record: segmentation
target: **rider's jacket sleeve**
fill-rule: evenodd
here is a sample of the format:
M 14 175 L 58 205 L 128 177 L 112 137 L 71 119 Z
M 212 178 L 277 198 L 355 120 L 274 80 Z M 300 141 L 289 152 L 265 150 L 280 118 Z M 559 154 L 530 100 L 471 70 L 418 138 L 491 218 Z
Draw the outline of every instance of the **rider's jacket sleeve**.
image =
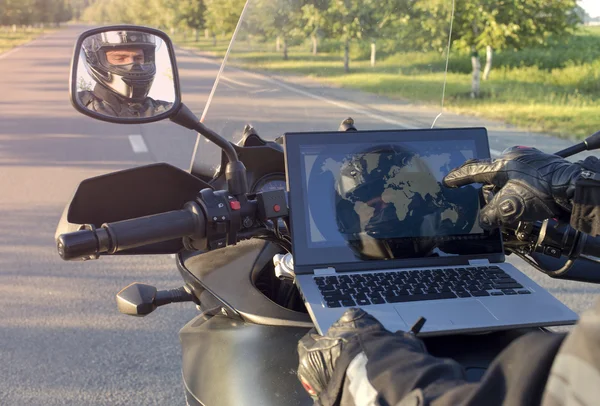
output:
M 558 334 L 539 333 L 527 334 L 516 340 L 494 361 L 481 381 L 477 383 L 467 382 L 463 368 L 455 361 L 434 357 L 412 345 L 408 345 L 405 338 L 399 335 L 381 335 L 360 343 L 361 351 L 351 360 L 340 385 L 331 385 L 327 388 L 328 394 L 316 403 L 325 406 L 331 405 L 350 406 L 415 406 L 504 405 L 527 406 L 540 404 L 547 377 L 554 358 L 565 336 Z
M 600 301 L 594 309 L 584 313 L 577 325 L 565 340 L 552 365 L 543 396 L 542 406 L 564 406 L 568 405 L 591 406 L 600 404 Z
M 571 225 L 576 229 L 593 236 L 600 235 L 600 160 L 595 157 L 590 157 L 583 161 L 583 165 L 585 169 L 576 184 L 575 195 L 573 199 L 573 209 L 571 217 Z

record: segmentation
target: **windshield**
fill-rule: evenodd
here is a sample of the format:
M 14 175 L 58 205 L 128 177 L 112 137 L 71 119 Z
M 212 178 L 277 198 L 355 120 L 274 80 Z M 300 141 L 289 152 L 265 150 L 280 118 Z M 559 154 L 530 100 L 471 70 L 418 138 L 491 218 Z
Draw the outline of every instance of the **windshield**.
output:
M 352 117 L 358 130 L 405 128 L 429 128 L 439 121 L 442 113 L 454 8 L 454 0 L 403 1 L 387 0 L 304 1 L 300 0 L 247 0 L 227 50 L 219 73 L 201 120 L 209 127 L 234 143 L 240 142 L 246 124 L 251 124 L 263 139 L 272 140 L 288 132 L 337 130 L 343 120 Z M 194 168 L 206 173 L 215 169 L 220 164 L 220 150 L 209 141 L 196 150 Z M 390 86 L 395 87 L 390 96 Z

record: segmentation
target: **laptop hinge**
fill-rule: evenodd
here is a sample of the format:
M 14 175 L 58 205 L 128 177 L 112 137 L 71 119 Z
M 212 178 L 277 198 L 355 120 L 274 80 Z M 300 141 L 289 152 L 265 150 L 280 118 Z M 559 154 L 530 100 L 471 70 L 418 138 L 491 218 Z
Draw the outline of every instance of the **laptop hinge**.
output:
M 479 265 L 479 266 L 483 265 L 487 265 L 490 264 L 489 260 L 487 259 L 471 259 L 473 260 L 469 260 L 469 265 L 473 265 L 475 266 Z
M 327 267 L 329 268 L 324 268 L 314 269 L 314 275 L 322 276 L 323 275 L 332 275 L 336 274 L 336 272 L 335 268 L 331 267 Z

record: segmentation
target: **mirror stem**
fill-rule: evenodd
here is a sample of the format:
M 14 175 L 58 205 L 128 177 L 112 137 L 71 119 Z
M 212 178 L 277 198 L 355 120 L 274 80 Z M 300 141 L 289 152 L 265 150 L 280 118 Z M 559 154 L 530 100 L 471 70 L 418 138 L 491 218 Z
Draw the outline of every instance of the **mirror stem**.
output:
M 192 130 L 196 131 L 218 146 L 223 149 L 227 157 L 230 162 L 240 162 L 236 152 L 231 143 L 230 143 L 215 132 L 202 124 L 197 117 L 186 105 L 182 103 L 180 108 L 170 119 L 175 123 Z
M 191 130 L 196 131 L 221 148 L 227 156 L 229 162 L 225 172 L 228 185 L 228 189 L 231 194 L 235 196 L 245 195 L 248 191 L 246 173 L 246 169 L 242 162 L 240 161 L 232 144 L 215 132 L 202 124 L 197 117 L 187 106 L 182 103 L 178 111 L 170 118 L 173 122 Z

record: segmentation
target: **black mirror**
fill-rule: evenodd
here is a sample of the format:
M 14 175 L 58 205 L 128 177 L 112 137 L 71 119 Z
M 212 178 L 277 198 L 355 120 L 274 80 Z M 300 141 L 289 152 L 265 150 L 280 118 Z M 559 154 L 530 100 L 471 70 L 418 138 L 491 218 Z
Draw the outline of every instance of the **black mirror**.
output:
M 178 110 L 181 104 L 180 87 L 173 44 L 168 36 L 160 30 L 140 26 L 120 25 L 92 29 L 81 34 L 76 44 L 71 69 L 70 95 L 73 106 L 82 113 L 97 119 L 122 124 L 135 124 L 153 122 L 170 117 Z

